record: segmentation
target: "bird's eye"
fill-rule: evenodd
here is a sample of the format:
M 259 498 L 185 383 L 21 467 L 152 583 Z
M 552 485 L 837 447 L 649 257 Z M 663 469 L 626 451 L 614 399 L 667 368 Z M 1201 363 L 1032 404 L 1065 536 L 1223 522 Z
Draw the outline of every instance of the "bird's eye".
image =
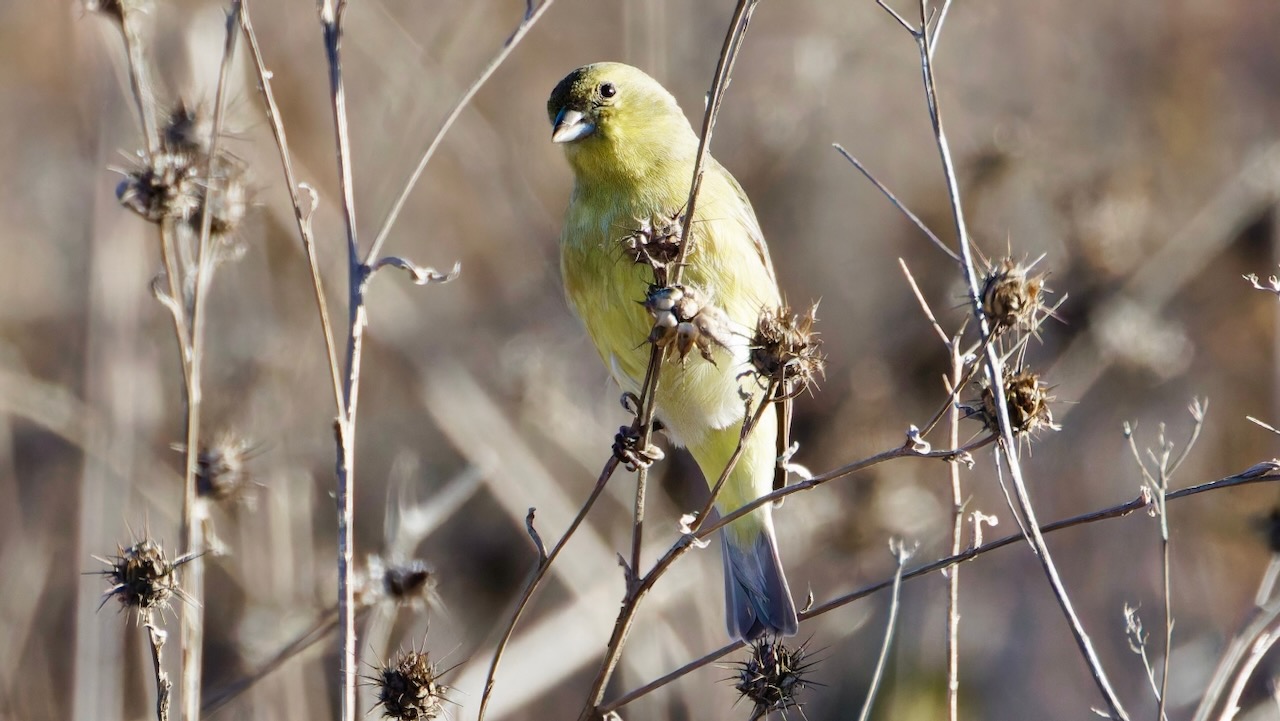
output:
M 607 98 L 613 98 L 617 93 L 617 87 L 612 83 L 606 82 L 599 85 L 599 92 L 602 97 Z

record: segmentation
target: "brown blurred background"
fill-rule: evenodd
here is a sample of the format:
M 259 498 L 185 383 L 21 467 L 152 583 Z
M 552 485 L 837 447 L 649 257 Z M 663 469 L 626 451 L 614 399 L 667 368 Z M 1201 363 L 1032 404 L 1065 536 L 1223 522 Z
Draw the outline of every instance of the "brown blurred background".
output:
M 1280 164 L 1280 6 L 1258 0 L 1020 1 L 955 2 L 937 56 L 940 96 L 974 235 L 989 254 L 1040 260 L 1061 307 L 1029 349 L 1029 361 L 1055 388 L 1062 431 L 1039 436 L 1024 463 L 1042 521 L 1130 500 L 1141 482 L 1120 428 L 1129 419 L 1150 446 L 1162 421 L 1180 444 L 1193 396 L 1210 399 L 1208 426 L 1174 486 L 1223 477 L 1276 454 L 1276 440 L 1244 416 L 1276 421 L 1275 299 L 1249 288 L 1240 275 L 1275 271 Z M 359 420 L 357 550 L 361 558 L 403 544 L 401 508 L 434 509 L 446 517 L 413 552 L 434 564 L 444 612 L 400 615 L 390 629 L 390 649 L 424 644 L 454 670 L 456 718 L 473 718 L 490 640 L 535 558 L 522 518 L 535 505 L 543 538 L 556 539 L 591 486 L 624 413 L 559 290 L 556 242 L 571 175 L 549 137 L 544 98 L 566 71 L 595 59 L 625 60 L 647 69 L 699 117 L 732 0 L 558 1 L 460 117 L 396 225 L 387 252 L 463 273 L 453 284 L 422 289 L 390 274 L 375 283 Z M 181 382 L 170 322 L 147 286 L 160 267 L 156 231 L 116 203 L 113 189 L 140 143 L 118 32 L 73 2 L 0 3 L 0 642 L 0 718 L 147 718 L 154 697 L 142 632 L 112 604 L 95 613 L 103 587 L 93 558 L 147 531 L 176 549 L 180 493 Z M 763 2 L 754 20 L 715 135 L 714 153 L 745 186 L 761 219 L 785 293 L 796 304 L 819 298 L 828 369 L 820 392 L 798 402 L 799 462 L 819 472 L 896 445 L 941 404 L 947 361 L 896 262 L 905 259 L 948 330 L 963 318 L 960 278 L 948 261 L 830 146 L 841 142 L 946 239 L 950 216 L 911 39 L 872 2 Z M 321 339 L 283 178 L 250 68 L 242 56 L 233 68 L 227 145 L 252 167 L 255 207 L 238 236 L 244 257 L 219 269 L 209 311 L 205 426 L 253 439 L 257 504 L 218 512 L 215 527 L 231 554 L 208 560 L 206 694 L 242 677 L 330 607 L 335 594 L 332 407 Z M 445 115 L 515 27 L 525 7 L 519 0 L 354 1 L 345 44 L 360 229 L 369 240 Z M 1018 545 L 964 566 L 961 589 L 961 710 L 968 719 L 1080 719 L 1101 703 L 1034 557 Z M 948 552 L 950 500 L 945 465 L 905 460 L 791 499 L 776 515 L 793 588 L 823 600 L 892 574 L 891 535 L 920 543 L 919 561 Z M 614 556 L 629 540 L 630 476 L 619 476 L 536 604 L 497 680 L 495 719 L 575 717 L 623 592 Z M 1203 495 L 1171 505 L 1174 632 L 1170 716 L 1188 718 L 1222 647 L 1247 613 L 1268 552 L 1252 524 L 1277 500 L 1274 488 L 1255 487 Z M 1124 638 L 1122 606 L 1138 606 L 1161 658 L 1158 521 L 1140 514 L 1049 536 L 1064 578 L 1121 696 L 1137 716 L 1155 715 L 1145 673 Z M 251 6 L 302 178 L 319 191 L 318 231 L 333 303 L 344 299 L 345 268 L 325 67 L 313 1 L 277 0 Z M 720 561 L 715 547 L 685 559 L 645 604 L 610 698 L 723 644 Z M 944 717 L 944 578 L 909 582 L 877 719 Z M 885 624 L 884 594 L 824 616 L 801 629 L 820 659 L 803 712 L 809 720 L 851 718 L 862 702 Z M 211 101 L 224 35 L 219 3 L 155 1 L 147 47 L 163 103 Z M 213 718 L 274 719 L 335 716 L 336 650 L 332 638 L 268 677 Z M 719 667 L 708 667 L 624 709 L 627 719 L 746 719 Z M 686 456 L 663 463 L 646 558 L 664 549 L 702 481 Z M 1000 517 L 999 534 L 1015 530 L 986 451 L 965 479 L 970 508 Z M 370 641 L 360 652 L 374 661 L 389 652 Z

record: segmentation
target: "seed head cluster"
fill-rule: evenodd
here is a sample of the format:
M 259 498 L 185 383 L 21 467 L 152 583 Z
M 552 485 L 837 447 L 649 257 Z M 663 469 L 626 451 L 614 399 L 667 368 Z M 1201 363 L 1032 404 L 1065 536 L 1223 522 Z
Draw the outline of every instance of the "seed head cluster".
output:
M 243 160 L 220 148 L 213 158 L 209 157 L 211 125 L 200 112 L 184 103 L 179 103 L 168 115 L 160 132 L 160 149 L 139 167 L 127 172 L 117 187 L 117 197 L 120 203 L 151 223 L 177 222 L 199 232 L 208 212 L 212 237 L 224 238 L 233 234 L 245 217 L 249 205 L 248 168 Z
M 427 652 L 411 651 L 402 654 L 395 663 L 377 669 L 377 675 L 370 678 L 371 683 L 378 689 L 378 705 L 382 707 L 384 717 L 412 721 L 429 721 L 443 716 L 448 687 L 440 683 L 437 666 L 430 661 Z
M 705 294 L 692 287 L 664 286 L 651 286 L 644 305 L 655 321 L 648 340 L 659 347 L 674 346 L 681 360 L 685 361 L 692 350 L 696 349 L 705 360 L 714 363 L 712 352 L 714 348 L 725 347 L 730 339 L 729 322 L 724 312 L 710 302 Z

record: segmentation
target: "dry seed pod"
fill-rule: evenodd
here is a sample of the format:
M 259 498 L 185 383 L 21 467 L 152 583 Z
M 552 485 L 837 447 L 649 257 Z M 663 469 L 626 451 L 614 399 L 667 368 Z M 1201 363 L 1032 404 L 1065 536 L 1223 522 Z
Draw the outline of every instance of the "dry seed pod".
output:
M 437 666 L 431 662 L 427 653 L 418 651 L 410 651 L 401 655 L 394 664 L 380 667 L 377 674 L 369 680 L 378 688 L 378 706 L 382 707 L 384 717 L 412 721 L 429 721 L 443 716 L 448 687 L 440 683 Z
M 775 711 L 781 712 L 784 718 L 788 709 L 801 707 L 797 696 L 810 683 L 804 677 L 817 662 L 806 660 L 807 650 L 804 644 L 790 649 L 782 641 L 761 639 L 753 643 L 750 649 L 751 655 L 745 660 L 735 665 L 735 688 L 742 698 L 754 703 L 751 719 L 760 719 Z
M 192 558 L 184 557 L 170 563 L 161 545 L 149 539 L 143 539 L 127 548 L 119 546 L 117 555 L 110 557 L 94 557 L 109 567 L 99 573 L 107 578 L 111 586 L 104 594 L 103 604 L 112 597 L 116 598 L 127 611 L 142 612 L 167 608 L 174 595 L 180 593 L 176 572 L 177 568 Z
M 776 309 L 764 309 L 761 313 L 751 345 L 751 361 L 759 373 L 766 378 L 777 382 L 784 395 L 793 395 L 814 384 L 823 371 L 825 359 L 820 350 L 821 343 L 813 326 L 816 320 L 816 304 L 805 313 L 797 315 L 786 305 Z
M 1007 329 L 1034 330 L 1046 311 L 1042 296 L 1045 291 L 1043 275 L 1028 275 L 1030 268 L 1021 266 L 1010 258 L 1005 258 L 990 271 L 984 279 L 981 296 L 983 312 L 992 326 L 993 332 L 999 333 Z
M 1017 370 L 1006 368 L 1004 382 L 1005 403 L 1014 435 L 1027 435 L 1044 428 L 1058 431 L 1061 427 L 1054 422 L 1050 405 L 1056 398 L 1049 393 L 1052 389 L 1044 383 L 1036 373 L 1025 369 Z M 994 432 L 999 430 L 998 412 L 994 393 L 984 378 L 981 384 L 981 410 L 977 411 L 987 428 Z

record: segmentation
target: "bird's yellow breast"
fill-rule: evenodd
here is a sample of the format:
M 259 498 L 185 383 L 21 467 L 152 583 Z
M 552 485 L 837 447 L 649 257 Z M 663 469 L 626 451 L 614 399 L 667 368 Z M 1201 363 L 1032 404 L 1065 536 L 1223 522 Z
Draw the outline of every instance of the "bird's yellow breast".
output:
M 758 384 L 748 366 L 749 343 L 762 307 L 776 307 L 780 302 L 775 280 L 755 240 L 760 235 L 749 206 L 725 171 L 715 164 L 706 175 L 691 230 L 693 244 L 681 284 L 698 290 L 729 317 L 731 327 L 727 347 L 714 351 L 714 364 L 693 353 L 682 362 L 673 352 L 663 374 L 658 397 L 658 413 L 680 441 L 694 445 L 705 432 L 742 422 L 744 410 L 742 391 L 758 393 Z M 636 188 L 578 184 L 571 200 L 561 245 L 562 270 L 568 301 L 583 322 L 603 361 L 623 388 L 638 393 L 652 348 L 646 341 L 654 322 L 642 304 L 654 277 L 652 269 L 628 256 L 625 240 L 644 219 L 672 214 L 686 202 L 683 193 L 674 190 L 641 192 Z

